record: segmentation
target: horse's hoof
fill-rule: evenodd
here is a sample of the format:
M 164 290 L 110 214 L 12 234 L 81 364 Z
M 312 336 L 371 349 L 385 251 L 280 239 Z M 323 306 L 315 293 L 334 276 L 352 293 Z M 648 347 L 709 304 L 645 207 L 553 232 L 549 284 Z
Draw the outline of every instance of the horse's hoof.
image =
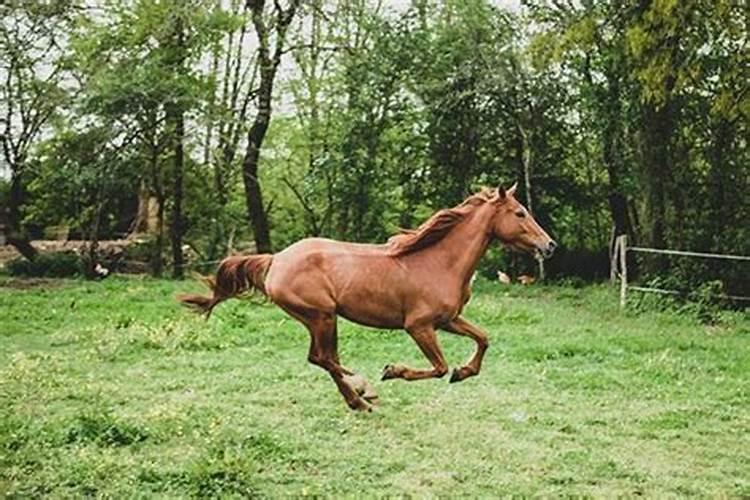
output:
M 379 404 L 379 397 L 372 387 L 367 382 L 364 392 L 360 396 L 368 402 L 375 405 Z
M 460 373 L 459 369 L 454 369 L 450 378 L 449 383 L 454 383 L 459 382 L 464 379 L 463 378 Z
M 371 405 L 376 406 L 380 404 L 380 401 L 378 395 L 363 395 L 365 396 L 361 396 Z
M 372 404 L 377 404 L 378 396 L 374 389 L 364 377 L 358 374 L 351 374 L 343 377 L 344 382 L 348 384 L 357 394 L 361 398 Z
M 402 374 L 404 370 L 404 366 L 396 365 L 389 364 L 384 367 L 382 376 L 381 377 L 381 381 L 398 378 L 402 378 Z
M 366 392 L 368 385 L 365 379 L 361 375 L 355 374 L 350 375 L 345 375 L 342 380 L 349 385 L 357 394 L 357 395 L 362 396 Z
M 354 400 L 348 403 L 349 408 L 355 411 L 370 412 L 373 410 L 372 405 L 363 399 L 358 397 Z

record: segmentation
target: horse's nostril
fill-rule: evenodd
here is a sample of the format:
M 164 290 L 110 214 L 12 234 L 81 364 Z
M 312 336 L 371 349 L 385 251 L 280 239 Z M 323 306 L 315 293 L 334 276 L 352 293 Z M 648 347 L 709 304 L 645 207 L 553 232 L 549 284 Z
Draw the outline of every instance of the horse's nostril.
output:
M 557 243 L 553 240 L 550 240 L 548 244 L 548 248 L 549 250 L 553 250 L 557 247 Z

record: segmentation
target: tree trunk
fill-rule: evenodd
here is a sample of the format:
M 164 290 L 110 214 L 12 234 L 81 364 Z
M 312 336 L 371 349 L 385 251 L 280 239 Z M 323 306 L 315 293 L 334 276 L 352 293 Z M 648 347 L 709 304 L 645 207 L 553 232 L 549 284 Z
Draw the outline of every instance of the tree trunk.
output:
M 151 157 L 151 169 L 152 183 L 155 196 L 157 200 L 157 212 L 156 235 L 151 256 L 151 272 L 156 277 L 161 277 L 163 269 L 164 233 L 164 213 L 165 199 L 162 175 L 159 169 L 159 148 L 156 138 L 156 130 L 154 126 L 154 138 L 152 142 Z
M 647 104 L 644 120 L 645 124 L 644 137 L 646 171 L 649 188 L 647 197 L 650 228 L 650 244 L 658 248 L 663 248 L 666 240 L 665 228 L 666 206 L 665 194 L 670 162 L 670 150 L 669 145 L 672 133 L 672 121 L 669 107 L 665 105 L 658 108 Z
M 534 215 L 531 176 L 533 156 L 532 155 L 532 141 L 529 133 L 520 122 L 518 127 L 522 140 L 522 160 L 527 208 L 530 214 Z M 538 280 L 544 280 L 545 275 L 545 271 L 543 259 L 537 258 L 538 270 Z
M 166 121 L 172 135 L 174 157 L 172 178 L 173 184 L 173 201 L 171 225 L 170 229 L 173 261 L 173 278 L 181 280 L 184 276 L 184 267 L 182 247 L 183 229 L 183 218 L 182 214 L 183 204 L 184 145 L 185 132 L 184 127 L 184 105 L 181 101 L 182 96 L 178 94 L 166 108 Z M 178 16 L 175 20 L 173 46 L 175 57 L 174 63 L 176 73 L 184 76 L 186 52 L 182 19 Z
M 11 245 L 17 249 L 22 256 L 31 261 L 37 257 L 38 251 L 32 246 L 28 237 L 22 228 L 20 210 L 23 200 L 23 189 L 20 172 L 20 168 L 13 168 L 9 197 L 9 201 L 7 215 L 7 225 L 5 231 L 7 244 Z
M 666 248 L 666 190 L 669 177 L 669 169 L 671 164 L 670 147 L 673 127 L 672 110 L 668 102 L 658 107 L 652 103 L 646 103 L 643 118 L 644 124 L 643 139 L 647 194 L 648 240 L 651 247 L 656 248 Z M 654 258 L 653 266 L 647 266 L 652 270 L 658 272 L 666 270 L 668 262 L 664 256 L 659 255 Z
M 711 250 L 721 251 L 724 240 L 727 225 L 732 223 L 733 206 L 727 201 L 732 197 L 727 195 L 728 187 L 731 182 L 732 167 L 726 159 L 727 153 L 731 151 L 731 139 L 734 135 L 729 122 L 723 118 L 712 120 L 712 134 L 708 158 L 710 163 L 709 189 L 712 211 L 710 218 L 712 219 L 712 235 Z
M 606 118 L 601 137 L 602 159 L 608 174 L 608 198 L 610 211 L 614 228 L 614 238 L 624 234 L 631 235 L 632 229 L 627 211 L 627 200 L 623 192 L 622 182 L 623 168 L 621 137 L 621 126 L 622 120 L 620 102 L 619 75 L 607 74 L 607 101 L 599 104 L 605 109 Z
M 85 246 L 84 271 L 85 276 L 89 279 L 93 279 L 99 276 L 95 269 L 98 263 L 99 230 L 101 221 L 102 203 L 98 198 L 95 203 L 96 209 L 88 236 L 88 241 Z
M 260 70 L 260 81 L 257 97 L 257 113 L 248 133 L 247 149 L 243 162 L 243 176 L 249 220 L 254 232 L 257 253 L 270 253 L 272 248 L 267 211 L 263 202 L 261 188 L 258 176 L 259 160 L 261 148 L 270 123 L 272 108 L 273 84 L 281 58 L 288 28 L 300 3 L 300 0 L 292 0 L 287 10 L 282 10 L 278 2 L 274 2 L 276 24 L 274 28 L 276 38 L 274 50 L 271 54 L 268 29 L 264 17 L 265 0 L 247 0 L 246 5 L 252 12 L 252 20 L 258 40 L 258 58 Z
M 152 255 L 151 260 L 152 274 L 156 277 L 161 277 L 163 272 L 164 233 L 164 197 L 157 195 L 159 200 L 158 209 L 158 218 L 156 238 Z
M 138 195 L 138 206 L 136 216 L 131 226 L 128 237 L 149 232 L 149 226 L 151 199 L 151 193 L 147 185 L 145 178 L 142 178 L 139 184 Z
M 246 196 L 246 201 L 251 227 L 253 228 L 256 245 L 256 251 L 260 253 L 271 253 L 271 243 L 268 218 L 263 201 L 261 188 L 258 176 L 258 171 L 260 151 L 270 122 L 271 107 L 272 82 L 266 78 L 273 78 L 273 74 L 269 76 L 263 75 L 258 98 L 258 112 L 248 134 L 248 141 L 246 154 L 243 163 L 243 178 Z
M 173 200 L 171 224 L 170 230 L 173 261 L 173 268 L 172 273 L 174 278 L 181 279 L 184 275 L 184 267 L 182 247 L 183 227 L 182 207 L 183 203 L 183 186 L 184 152 L 183 148 L 184 134 L 184 113 L 179 105 L 174 104 L 169 107 L 167 120 L 173 126 L 174 142 L 173 185 Z

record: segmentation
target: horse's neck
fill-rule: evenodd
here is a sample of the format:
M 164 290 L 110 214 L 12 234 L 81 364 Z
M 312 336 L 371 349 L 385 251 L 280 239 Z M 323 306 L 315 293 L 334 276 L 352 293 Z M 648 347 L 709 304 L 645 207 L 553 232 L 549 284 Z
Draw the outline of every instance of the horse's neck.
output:
M 443 275 L 455 276 L 462 283 L 467 283 L 475 271 L 491 240 L 491 234 L 488 228 L 492 214 L 486 211 L 480 211 L 472 215 L 460 223 L 446 236 L 430 248 L 435 260 L 439 263 Z

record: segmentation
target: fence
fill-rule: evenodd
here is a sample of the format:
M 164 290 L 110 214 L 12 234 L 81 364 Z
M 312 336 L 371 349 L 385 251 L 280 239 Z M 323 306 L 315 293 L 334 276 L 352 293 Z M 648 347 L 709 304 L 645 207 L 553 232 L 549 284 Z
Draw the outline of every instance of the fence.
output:
M 705 253 L 699 252 L 639 247 L 627 247 L 627 235 L 621 235 L 616 238 L 611 260 L 611 268 L 610 279 L 614 283 L 619 273 L 620 281 L 620 306 L 625 307 L 627 300 L 628 290 L 669 295 L 684 295 L 679 291 L 648 287 L 628 285 L 627 258 L 627 251 L 635 252 L 661 254 L 716 259 L 743 261 L 750 261 L 750 257 L 737 255 Z M 716 295 L 717 298 L 729 299 L 735 301 L 750 302 L 750 297 L 730 295 Z

